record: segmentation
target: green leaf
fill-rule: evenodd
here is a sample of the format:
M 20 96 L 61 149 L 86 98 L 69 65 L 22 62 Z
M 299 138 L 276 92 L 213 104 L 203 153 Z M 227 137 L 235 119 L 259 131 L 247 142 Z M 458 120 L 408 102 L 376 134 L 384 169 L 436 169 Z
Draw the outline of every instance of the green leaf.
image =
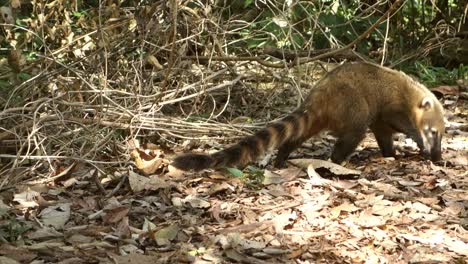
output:
M 244 8 L 245 8 L 251 5 L 254 1 L 252 0 L 245 0 L 244 4 Z
M 8 208 L 0 208 L 0 217 L 4 217 L 8 215 L 6 214 L 10 211 L 9 210 Z
M 31 75 L 27 73 L 20 73 L 18 74 L 18 78 L 19 78 L 24 81 L 25 81 L 31 78 Z
M 247 44 L 247 47 L 250 49 L 259 47 L 264 46 L 267 42 L 263 39 L 260 40 L 256 39 L 248 39 L 246 40 Z
M 226 168 L 227 171 L 235 177 L 241 177 L 243 176 L 243 172 L 240 170 L 236 168 Z
M 298 48 L 302 47 L 305 43 L 305 41 L 301 34 L 297 33 L 293 33 L 292 36 L 292 41 L 293 47 L 297 47 Z
M 263 175 L 264 170 L 262 169 L 260 169 L 254 166 L 249 165 L 248 167 L 247 165 L 247 170 L 252 174 Z
M 3 80 L 0 80 L 0 90 L 5 89 L 9 89 L 11 88 L 11 84 L 7 81 Z

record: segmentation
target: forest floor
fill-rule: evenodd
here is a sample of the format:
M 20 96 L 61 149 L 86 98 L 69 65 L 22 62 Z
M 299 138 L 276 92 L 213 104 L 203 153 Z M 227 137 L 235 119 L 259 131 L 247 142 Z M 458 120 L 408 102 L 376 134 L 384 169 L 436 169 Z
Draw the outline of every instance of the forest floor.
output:
M 401 137 L 397 143 L 399 149 L 397 158 L 382 158 L 372 135 L 368 135 L 347 164 L 343 167 L 308 158 L 327 159 L 333 140 L 326 135 L 312 140 L 294 153 L 287 168 L 280 170 L 261 169 L 249 166 L 240 176 L 239 171 L 211 171 L 181 174 L 177 172 L 144 174 L 153 168 L 166 168 L 172 157 L 158 158 L 159 149 L 154 146 L 143 146 L 134 155 L 136 166 L 115 171 L 102 172 L 86 165 L 63 167 L 55 177 L 0 191 L 0 235 L 4 240 L 0 248 L 0 263 L 232 263 L 466 263 L 468 255 L 468 107 L 466 99 L 442 99 L 447 112 L 447 134 L 443 140 L 443 161 L 435 164 L 420 157 L 414 143 Z M 312 161 L 315 167 L 307 166 Z

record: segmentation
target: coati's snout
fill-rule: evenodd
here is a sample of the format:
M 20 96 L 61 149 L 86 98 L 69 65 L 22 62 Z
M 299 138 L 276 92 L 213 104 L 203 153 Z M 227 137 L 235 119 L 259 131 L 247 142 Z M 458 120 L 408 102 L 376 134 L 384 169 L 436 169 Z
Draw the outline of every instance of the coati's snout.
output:
M 422 141 L 422 146 L 419 146 L 423 155 L 430 158 L 433 161 L 437 161 L 441 160 L 441 143 L 442 137 L 444 133 L 445 127 L 443 117 L 443 109 L 439 107 L 439 105 L 434 103 L 435 98 L 426 97 L 421 100 L 420 107 L 423 112 L 420 121 L 420 134 Z
M 422 154 L 426 157 L 430 157 L 431 160 L 435 162 L 441 160 L 441 144 L 442 134 L 436 129 L 427 127 L 423 129 L 422 133 L 423 145 L 423 149 L 421 150 Z

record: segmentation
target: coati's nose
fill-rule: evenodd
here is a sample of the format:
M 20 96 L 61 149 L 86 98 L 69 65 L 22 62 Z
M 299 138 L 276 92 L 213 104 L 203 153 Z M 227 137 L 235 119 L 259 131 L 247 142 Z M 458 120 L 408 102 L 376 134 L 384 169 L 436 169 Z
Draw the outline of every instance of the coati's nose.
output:
M 432 162 L 440 161 L 442 159 L 441 152 L 441 137 L 438 135 L 436 135 L 433 139 L 433 140 L 430 152 Z
M 431 160 L 434 162 L 440 161 L 442 159 L 440 147 L 438 150 L 434 150 L 434 148 L 431 152 Z

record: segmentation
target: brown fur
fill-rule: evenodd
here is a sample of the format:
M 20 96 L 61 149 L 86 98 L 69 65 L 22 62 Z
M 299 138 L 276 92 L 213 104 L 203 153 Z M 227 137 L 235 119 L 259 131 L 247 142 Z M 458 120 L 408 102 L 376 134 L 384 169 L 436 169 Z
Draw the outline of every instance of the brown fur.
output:
M 283 165 L 291 152 L 298 147 L 306 140 L 321 131 L 325 130 L 329 131 L 338 138 L 331 156 L 332 161 L 339 163 L 343 161 L 352 153 L 363 138 L 368 128 L 372 130 L 384 157 L 395 155 L 392 136 L 396 131 L 406 134 L 415 140 L 423 155 L 430 155 L 432 160 L 436 161 L 441 159 L 441 148 L 440 143 L 444 131 L 443 108 L 434 95 L 425 87 L 403 73 L 373 64 L 367 63 L 349 63 L 338 67 L 331 71 L 314 86 L 304 103 L 300 108 L 280 121 L 271 124 L 251 136 L 245 138 L 235 145 L 210 155 L 196 154 L 187 154 L 177 157 L 171 165 L 184 170 L 197 170 L 230 166 L 243 166 L 257 158 L 269 149 L 279 147 L 277 158 L 274 165 L 278 167 Z

